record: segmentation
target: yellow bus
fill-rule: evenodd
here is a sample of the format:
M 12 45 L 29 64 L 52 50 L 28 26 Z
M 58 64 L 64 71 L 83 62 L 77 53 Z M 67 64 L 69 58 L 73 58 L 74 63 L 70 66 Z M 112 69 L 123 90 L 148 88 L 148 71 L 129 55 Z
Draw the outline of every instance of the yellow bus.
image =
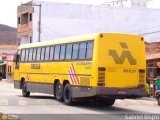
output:
M 146 78 L 145 46 L 143 37 L 137 35 L 117 33 L 99 33 L 90 35 L 63 39 L 59 39 L 51 41 L 40 42 L 36 43 L 26 44 L 19 46 L 16 54 L 14 57 L 15 66 L 14 77 L 14 87 L 18 89 L 22 89 L 22 95 L 27 98 L 30 94 L 30 92 L 36 92 L 40 93 L 53 94 L 57 100 L 62 101 L 68 105 L 72 104 L 76 100 L 84 98 L 92 99 L 103 105 L 109 106 L 113 105 L 116 99 L 135 98 L 145 96 L 146 92 L 145 88 Z

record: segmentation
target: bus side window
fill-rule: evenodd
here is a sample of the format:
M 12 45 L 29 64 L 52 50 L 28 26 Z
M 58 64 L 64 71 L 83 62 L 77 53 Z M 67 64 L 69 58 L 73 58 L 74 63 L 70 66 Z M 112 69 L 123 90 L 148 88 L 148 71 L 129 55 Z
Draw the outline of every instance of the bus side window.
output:
M 72 51 L 72 44 L 67 44 L 66 53 L 66 60 L 70 60 L 71 59 Z
M 37 54 L 36 61 L 40 61 L 41 53 L 41 48 L 38 48 L 37 50 Z
M 33 49 L 34 48 L 30 48 L 29 53 L 29 61 L 32 61 Z
M 56 45 L 55 48 L 54 60 L 59 60 L 59 58 L 60 54 L 59 56 L 60 50 L 60 45 Z
M 45 56 L 45 60 L 48 61 L 50 56 L 50 46 L 48 46 L 46 47 Z
M 34 48 L 33 51 L 33 61 L 36 61 L 36 56 L 37 48 Z
M 42 47 L 41 50 L 41 59 L 39 60 L 43 61 L 44 59 L 45 51 L 45 47 Z
M 49 60 L 53 60 L 55 48 L 53 45 L 50 49 L 50 53 Z
M 85 59 L 86 53 L 86 42 L 82 42 L 81 44 L 80 42 L 79 53 L 79 57 L 77 58 L 81 59 Z
M 79 45 L 80 44 L 76 43 L 74 44 L 73 45 L 73 50 L 72 55 L 72 59 L 74 59 L 74 60 L 78 58 L 78 53 Z
M 65 58 L 66 45 L 61 45 L 60 54 L 60 60 L 64 60 Z
M 91 42 L 87 42 L 87 46 L 86 59 L 91 59 L 93 54 L 93 41 L 89 41 Z
M 25 61 L 28 61 L 29 55 L 29 49 L 26 49 L 26 54 Z
M 25 60 L 25 49 L 22 49 L 21 52 L 21 62 L 24 62 Z

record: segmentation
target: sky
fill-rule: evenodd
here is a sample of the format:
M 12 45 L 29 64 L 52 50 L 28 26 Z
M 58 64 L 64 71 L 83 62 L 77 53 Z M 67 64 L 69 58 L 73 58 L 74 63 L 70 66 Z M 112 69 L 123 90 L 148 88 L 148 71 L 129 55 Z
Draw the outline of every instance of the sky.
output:
M 30 0 L 0 0 L 0 24 L 3 24 L 8 25 L 14 27 L 18 26 L 17 25 L 17 6 L 21 4 L 22 2 L 24 3 Z M 101 4 L 101 3 L 103 4 L 105 2 L 112 1 L 114 0 L 47 0 L 48 1 L 64 2 L 67 3 L 67 2 L 72 3 L 91 4 Z M 159 8 L 160 10 L 160 0 L 149 0 L 148 5 L 149 8 Z M 42 0 L 44 1 L 46 1 L 44 0 Z

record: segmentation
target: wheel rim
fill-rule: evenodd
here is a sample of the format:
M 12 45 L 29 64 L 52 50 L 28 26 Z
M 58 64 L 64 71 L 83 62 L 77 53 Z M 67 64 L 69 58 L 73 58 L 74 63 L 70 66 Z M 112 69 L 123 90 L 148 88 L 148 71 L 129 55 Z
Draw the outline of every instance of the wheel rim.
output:
M 58 97 L 58 98 L 62 96 L 62 85 L 61 87 L 60 83 L 57 83 L 56 92 L 56 97 Z

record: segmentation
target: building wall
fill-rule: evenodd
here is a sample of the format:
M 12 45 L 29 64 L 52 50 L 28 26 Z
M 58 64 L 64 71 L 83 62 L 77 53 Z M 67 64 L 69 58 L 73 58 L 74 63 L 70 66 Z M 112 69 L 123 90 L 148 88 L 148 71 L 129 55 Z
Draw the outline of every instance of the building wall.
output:
M 26 5 L 22 5 L 18 6 L 17 11 L 17 22 L 18 20 L 17 25 L 17 45 L 29 43 L 33 42 L 32 41 L 32 16 L 33 8 L 31 4 L 32 4 L 32 0 L 31 2 L 26 3 Z
M 38 5 L 40 3 L 42 4 L 41 33 L 41 41 L 52 40 L 58 38 L 66 37 L 75 36 L 83 34 L 88 34 L 98 32 L 124 32 L 137 34 L 150 33 L 144 35 L 146 41 L 150 42 L 155 41 L 160 39 L 159 32 L 155 31 L 159 31 L 160 25 L 159 17 L 160 15 L 160 10 L 152 9 L 147 9 L 145 5 L 146 5 L 146 0 L 141 0 L 141 2 L 138 0 L 131 0 L 131 8 L 116 7 L 112 7 L 101 5 L 88 5 L 76 4 L 62 3 L 58 3 L 36 0 L 31 0 L 30 4 L 34 3 Z M 17 19 L 20 18 L 20 23 L 17 24 L 17 44 L 24 44 L 32 42 L 38 42 L 39 10 L 39 6 L 26 5 L 22 5 L 18 7 L 17 13 Z M 28 23 L 22 25 L 22 15 L 28 13 Z M 34 14 L 31 22 L 30 19 L 30 14 Z
M 138 34 L 148 33 L 153 32 L 159 30 L 160 24 L 159 18 L 160 14 L 160 10 L 143 8 L 131 8 L 113 7 L 109 7 L 102 5 L 86 5 L 76 4 L 60 3 L 46 2 L 37 0 L 33 0 L 33 3 L 37 4 L 41 3 L 42 5 L 42 16 L 41 23 L 42 21 L 41 28 L 41 40 L 43 41 L 48 40 L 65 37 L 81 35 L 82 34 L 88 34 L 98 32 L 124 32 Z M 37 7 L 34 7 L 33 18 L 33 42 L 37 42 L 38 40 L 38 32 L 37 27 L 38 29 L 39 13 L 39 7 L 35 6 Z M 145 35 L 146 42 L 147 41 L 156 40 L 160 39 L 159 33 L 155 33 L 153 34 L 149 34 Z

